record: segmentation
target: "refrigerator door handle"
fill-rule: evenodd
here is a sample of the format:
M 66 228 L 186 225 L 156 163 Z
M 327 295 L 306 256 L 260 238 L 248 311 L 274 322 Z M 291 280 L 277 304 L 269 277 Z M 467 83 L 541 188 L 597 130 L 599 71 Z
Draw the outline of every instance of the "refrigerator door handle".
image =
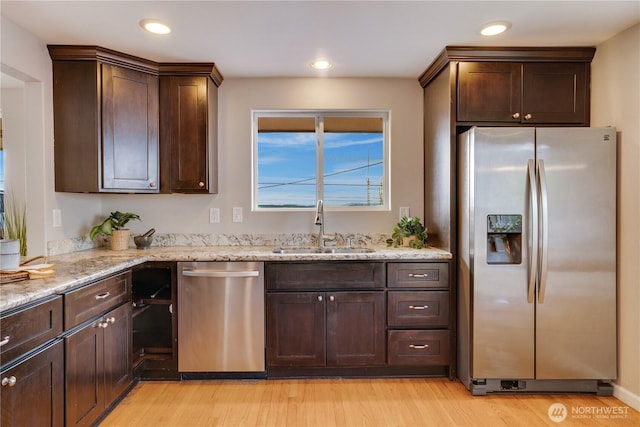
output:
M 538 303 L 544 303 L 547 280 L 547 263 L 548 259 L 547 255 L 548 251 L 548 193 L 545 169 L 543 160 L 538 160 L 537 168 L 537 172 L 539 184 L 540 198 L 540 205 L 541 221 L 540 230 L 541 234 L 540 239 L 540 259 L 539 278 Z
M 527 292 L 527 302 L 532 303 L 534 302 L 536 275 L 538 260 L 538 190 L 535 173 L 535 163 L 533 159 L 529 159 L 527 163 L 527 167 L 529 183 L 529 190 L 531 206 L 531 214 L 530 218 L 531 228 L 531 243 L 529 257 L 529 278 Z

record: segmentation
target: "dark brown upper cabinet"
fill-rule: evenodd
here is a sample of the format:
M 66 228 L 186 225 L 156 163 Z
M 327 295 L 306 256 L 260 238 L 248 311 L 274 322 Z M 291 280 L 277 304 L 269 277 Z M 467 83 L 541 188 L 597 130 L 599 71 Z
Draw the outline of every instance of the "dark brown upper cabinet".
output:
M 60 192 L 123 193 L 217 192 L 217 88 L 223 79 L 213 63 L 159 63 L 96 46 L 48 45 L 53 65 L 53 82 L 55 190 Z
M 431 244 L 457 254 L 457 203 L 456 198 L 457 134 L 473 126 L 590 126 L 590 65 L 595 53 L 595 47 L 481 47 L 447 46 L 418 79 L 424 90 L 424 214 Z
M 461 122 L 501 122 L 529 124 L 583 124 L 589 122 L 589 64 L 581 63 L 522 63 L 500 62 L 460 62 L 458 65 L 457 120 Z
M 155 193 L 159 192 L 158 83 L 157 72 L 153 73 L 153 63 L 94 46 L 48 46 L 53 65 L 53 86 L 55 190 L 67 192 L 128 192 Z
M 217 91 L 222 79 L 213 64 L 193 64 L 188 66 L 179 64 L 163 64 L 161 68 L 160 85 L 160 139 L 162 164 L 161 169 L 161 192 L 192 193 L 218 193 L 217 157 Z

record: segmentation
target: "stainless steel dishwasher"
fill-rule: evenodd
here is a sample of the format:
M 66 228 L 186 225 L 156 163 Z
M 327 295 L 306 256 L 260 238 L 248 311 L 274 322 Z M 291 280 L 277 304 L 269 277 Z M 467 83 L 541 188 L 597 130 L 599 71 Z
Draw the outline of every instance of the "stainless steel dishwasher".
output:
M 246 377 L 263 377 L 265 372 L 264 264 L 260 262 L 178 262 L 178 368 L 184 379 L 206 377 L 194 373 L 240 373 Z

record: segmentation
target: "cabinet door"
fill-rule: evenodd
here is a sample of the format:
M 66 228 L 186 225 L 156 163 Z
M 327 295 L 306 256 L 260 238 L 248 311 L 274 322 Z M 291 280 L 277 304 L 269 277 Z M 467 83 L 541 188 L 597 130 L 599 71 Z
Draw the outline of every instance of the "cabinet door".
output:
M 158 77 L 150 74 L 102 63 L 102 186 L 101 191 L 135 190 L 139 192 L 159 192 L 159 187 L 158 92 Z
M 105 408 L 104 383 L 104 359 L 103 336 L 104 322 L 100 319 L 71 334 L 65 338 L 66 392 L 66 426 L 84 426 L 91 425 L 102 413 Z
M 280 367 L 312 367 L 325 366 L 325 311 L 324 294 L 315 292 L 301 292 L 299 293 L 271 293 L 267 295 L 267 339 L 267 366 Z
M 200 193 L 217 193 L 217 179 L 216 166 L 212 160 L 216 153 L 215 119 L 211 120 L 212 115 L 216 113 L 217 89 L 213 84 L 208 82 L 208 77 L 200 76 L 167 76 L 161 78 L 160 84 L 161 106 L 161 136 L 165 161 L 163 159 L 163 193 L 165 185 L 169 187 L 168 191 L 173 192 Z
M 523 76 L 522 117 L 524 123 L 539 124 L 589 124 L 589 83 L 590 65 L 583 63 L 524 63 L 523 68 Z
M 383 365 L 385 361 L 385 305 L 384 292 L 376 291 L 372 292 L 327 292 L 326 308 L 327 312 L 327 366 L 370 366 Z
M 105 389 L 105 406 L 108 406 L 124 392 L 126 391 L 133 381 L 132 365 L 131 361 L 132 353 L 132 309 L 131 305 L 127 303 L 112 311 L 105 315 L 105 321 L 108 325 L 104 330 L 104 367 Z
M 0 424 L 4 427 L 43 426 L 62 427 L 64 423 L 64 378 L 63 347 L 62 340 L 46 348 L 1 374 L 2 382 L 2 390 L 0 394 L 0 403 L 1 413 Z
M 520 123 L 521 111 L 521 64 L 505 62 L 459 62 L 458 68 L 457 120 L 461 122 L 507 122 Z

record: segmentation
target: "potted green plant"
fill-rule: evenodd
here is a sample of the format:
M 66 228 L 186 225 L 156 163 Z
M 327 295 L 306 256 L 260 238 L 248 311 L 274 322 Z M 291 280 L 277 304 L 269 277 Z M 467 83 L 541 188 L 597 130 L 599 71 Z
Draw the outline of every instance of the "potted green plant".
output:
M 11 192 L 9 198 L 4 198 L 4 205 L 3 209 L 4 213 L 0 215 L 0 237 L 3 241 L 14 240 L 19 240 L 19 254 L 23 257 L 27 255 L 27 233 L 26 210 L 26 206 L 16 201 L 14 194 Z
M 125 225 L 132 220 L 140 220 L 139 215 L 132 213 L 124 213 L 117 211 L 112 213 L 103 222 L 95 226 L 91 229 L 89 237 L 92 241 L 96 235 L 101 234 L 105 236 L 110 236 L 110 246 L 112 250 L 124 250 L 128 248 L 130 234 L 130 230 L 125 228 Z
M 393 232 L 390 239 L 387 239 L 387 245 L 395 247 L 402 246 L 420 249 L 426 245 L 427 235 L 427 231 L 418 217 L 411 217 L 403 216 L 394 228 Z

